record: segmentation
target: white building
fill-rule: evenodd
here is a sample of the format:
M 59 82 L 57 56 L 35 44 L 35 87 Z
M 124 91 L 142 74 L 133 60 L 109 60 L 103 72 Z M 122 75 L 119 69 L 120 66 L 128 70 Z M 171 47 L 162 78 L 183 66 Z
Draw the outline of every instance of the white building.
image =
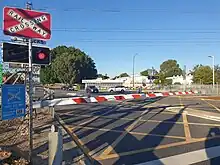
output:
M 85 84 L 85 88 L 88 86 L 95 86 L 99 88 L 99 89 L 104 88 L 108 88 L 114 86 L 118 86 L 123 85 L 123 81 L 121 80 L 114 80 L 108 79 L 102 80 L 102 78 L 98 78 L 96 79 L 86 80 L 82 80 L 82 84 L 83 83 Z
M 126 87 L 133 87 L 133 77 L 123 77 L 113 80 L 109 79 L 103 80 L 101 78 L 90 80 L 82 80 L 82 84 L 83 82 L 85 85 L 85 87 L 92 85 L 93 85 L 99 88 L 107 88 L 111 87 L 118 86 L 122 85 Z M 146 77 L 148 76 L 135 76 L 134 79 L 134 86 L 137 87 L 141 86 L 144 87 L 151 86 L 152 84 L 152 82 Z
M 172 80 L 172 84 L 184 84 L 184 79 L 182 75 L 179 75 L 175 76 L 167 78 L 167 79 L 171 79 Z M 185 84 L 188 85 L 192 84 L 193 80 L 193 75 L 189 74 L 187 75 L 186 76 Z
M 145 76 L 138 76 L 140 75 L 134 77 L 134 86 L 137 87 L 141 86 L 143 87 L 150 86 L 152 83 L 152 81 L 147 78 L 149 77 Z M 133 78 L 132 76 L 130 77 L 124 77 L 116 79 L 117 80 L 123 80 L 123 85 L 127 87 L 133 87 Z

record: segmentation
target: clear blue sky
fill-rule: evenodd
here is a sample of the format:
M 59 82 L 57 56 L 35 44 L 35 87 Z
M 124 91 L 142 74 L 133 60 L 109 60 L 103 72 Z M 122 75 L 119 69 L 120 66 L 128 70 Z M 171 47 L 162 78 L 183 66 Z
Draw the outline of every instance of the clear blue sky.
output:
M 52 37 L 48 44 L 51 48 L 62 45 L 74 46 L 81 49 L 93 58 L 96 64 L 99 73 L 107 74 L 111 76 L 114 76 L 123 72 L 132 73 L 132 56 L 138 52 L 135 63 L 135 72 L 137 73 L 145 69 L 153 67 L 159 69 L 159 65 L 165 60 L 170 59 L 176 59 L 182 68 L 185 64 L 189 69 L 198 64 L 211 65 L 211 60 L 206 56 L 211 55 L 215 55 L 217 65 L 220 59 L 220 0 L 139 0 L 137 1 L 131 0 L 51 0 L 32 0 L 34 10 L 42 10 L 51 13 L 52 17 Z M 1 8 L 8 6 L 25 7 L 26 0 L 0 0 Z M 1 40 L 10 37 L 4 37 L 1 32 Z

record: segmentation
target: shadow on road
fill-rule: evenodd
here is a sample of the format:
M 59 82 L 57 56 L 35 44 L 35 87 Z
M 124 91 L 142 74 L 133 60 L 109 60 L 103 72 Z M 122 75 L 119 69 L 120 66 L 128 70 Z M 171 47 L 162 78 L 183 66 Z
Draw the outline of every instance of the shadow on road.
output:
M 218 157 L 214 157 L 215 153 L 219 153 L 220 151 L 220 144 L 219 140 L 220 140 L 219 138 L 215 138 L 215 136 L 220 136 L 220 128 L 218 127 L 213 127 L 212 129 L 211 127 L 207 136 L 207 140 L 205 142 L 206 154 L 209 159 L 207 163 L 207 161 L 203 163 L 206 164 L 215 165 L 219 165 L 220 159 L 219 155 Z M 217 148 L 213 150 L 214 147 L 219 147 Z
M 113 150 L 108 154 L 118 154 L 119 156 L 114 159 L 103 160 L 99 163 L 110 164 L 135 164 L 158 159 L 157 155 L 154 154 L 154 149 L 165 141 L 170 144 L 169 138 L 163 137 L 168 134 L 179 118 L 181 118 L 181 113 L 191 104 L 187 105 L 180 105 L 158 106 L 154 106 L 147 108 L 143 106 L 150 104 L 164 98 L 159 97 L 158 98 L 152 99 L 139 100 L 139 102 L 135 102 L 135 106 L 132 104 L 128 105 L 133 101 L 127 101 L 127 103 L 121 103 L 114 107 L 108 108 L 106 110 L 102 108 L 87 112 L 94 117 L 94 120 L 90 120 L 73 131 L 76 133 L 79 139 L 84 139 L 85 145 L 91 152 L 92 156 L 97 156 L 101 154 L 108 146 L 112 146 Z M 149 120 L 161 113 L 169 107 L 176 107 L 178 106 L 184 106 L 178 113 L 167 119 L 162 121 L 148 132 L 146 136 L 140 135 L 136 135 L 129 133 L 130 132 L 144 124 L 148 124 L 147 121 L 134 123 L 136 121 L 150 112 L 156 111 L 155 114 L 146 120 Z M 124 118 L 137 112 L 143 111 L 144 113 L 132 118 L 131 120 L 124 120 L 121 124 L 120 118 Z M 138 152 L 135 154 L 125 154 L 121 155 L 121 153 L 127 153 L 131 151 L 138 150 L 144 150 L 146 149 L 146 152 Z M 117 118 L 113 118 L 109 117 L 109 119 L 99 120 L 102 116 L 107 117 L 111 115 L 117 115 Z M 63 120 L 73 117 L 74 119 L 74 112 L 70 112 L 67 114 L 71 116 L 62 117 Z M 75 124 L 73 120 L 69 122 L 68 121 L 68 125 L 79 125 Z M 128 133 L 127 128 L 131 126 L 133 124 L 135 125 L 133 127 Z M 176 142 L 183 141 L 183 139 L 176 139 L 175 138 Z M 113 145 L 115 141 L 119 141 L 118 145 Z M 85 129 L 82 127 L 90 127 L 90 129 Z M 108 128 L 104 131 L 100 130 L 99 129 Z M 142 129 L 141 132 L 145 133 L 145 129 Z M 175 121 L 172 123 L 166 124 L 170 121 Z M 103 110 L 105 113 L 98 113 Z M 125 136 L 120 140 L 120 136 Z M 155 136 L 155 134 L 159 135 L 161 136 Z M 124 108 L 127 109 L 120 110 Z M 99 164 L 98 162 L 95 164 Z

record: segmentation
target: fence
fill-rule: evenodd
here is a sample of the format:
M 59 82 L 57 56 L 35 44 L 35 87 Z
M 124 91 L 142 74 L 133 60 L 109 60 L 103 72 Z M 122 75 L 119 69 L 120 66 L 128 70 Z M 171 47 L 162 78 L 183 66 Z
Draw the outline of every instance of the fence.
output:
M 153 91 L 168 91 L 172 92 L 179 91 L 196 91 L 201 94 L 206 95 L 204 94 L 209 95 L 219 95 L 220 93 L 219 88 L 220 90 L 220 86 L 219 84 L 215 84 L 214 89 L 212 85 L 206 85 L 196 84 L 192 84 L 190 85 L 185 85 L 187 86 L 181 85 L 173 85 L 165 86 L 155 85 L 153 86 L 148 90 Z

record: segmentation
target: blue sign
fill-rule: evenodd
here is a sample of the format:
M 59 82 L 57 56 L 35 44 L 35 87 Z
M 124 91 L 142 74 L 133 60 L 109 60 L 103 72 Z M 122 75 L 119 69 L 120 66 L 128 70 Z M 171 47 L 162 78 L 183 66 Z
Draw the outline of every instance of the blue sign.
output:
M 26 111 L 26 97 L 25 86 L 24 84 L 12 85 L 7 84 L 3 84 L 2 87 L 2 102 L 1 106 L 2 112 L 1 116 L 2 115 L 1 119 L 4 120 L 14 119 L 15 118 L 22 117 L 25 115 Z

